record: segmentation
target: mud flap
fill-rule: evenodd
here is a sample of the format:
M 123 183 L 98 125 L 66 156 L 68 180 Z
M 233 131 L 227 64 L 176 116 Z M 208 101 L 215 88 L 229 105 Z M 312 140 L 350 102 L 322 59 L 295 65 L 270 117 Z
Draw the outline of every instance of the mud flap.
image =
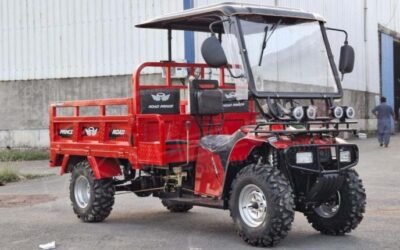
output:
M 344 177 L 342 175 L 336 174 L 325 174 L 320 177 L 319 177 L 317 181 L 308 193 L 307 198 L 307 200 L 314 201 L 324 201 L 329 198 L 340 189 L 344 181 Z
M 116 176 L 121 175 L 121 172 L 120 165 L 116 159 L 112 158 L 106 158 L 100 157 L 88 156 L 88 161 L 91 167 L 96 178 L 97 179 L 108 178 Z

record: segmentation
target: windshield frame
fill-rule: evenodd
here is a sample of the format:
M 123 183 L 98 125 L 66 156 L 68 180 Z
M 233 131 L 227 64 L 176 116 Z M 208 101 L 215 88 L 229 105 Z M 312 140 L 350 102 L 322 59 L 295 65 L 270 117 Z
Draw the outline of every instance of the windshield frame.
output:
M 313 92 L 280 92 L 258 91 L 255 86 L 255 83 L 252 70 L 251 69 L 245 42 L 241 19 L 239 14 L 231 17 L 237 26 L 239 47 L 241 50 L 241 54 L 247 77 L 248 77 L 250 94 L 251 93 L 257 98 L 269 98 L 276 99 L 280 98 L 293 99 L 315 99 L 328 98 L 337 99 L 342 98 L 343 94 L 343 90 L 342 88 L 338 70 L 336 66 L 332 52 L 325 29 L 324 22 L 318 21 L 320 28 L 328 59 L 337 88 L 338 92 L 311 93 Z

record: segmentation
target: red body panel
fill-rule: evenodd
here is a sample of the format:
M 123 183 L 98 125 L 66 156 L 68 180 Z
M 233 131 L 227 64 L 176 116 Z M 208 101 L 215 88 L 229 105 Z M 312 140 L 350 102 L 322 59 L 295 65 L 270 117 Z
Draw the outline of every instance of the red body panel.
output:
M 230 162 L 237 162 L 244 161 L 255 147 L 267 142 L 279 149 L 285 149 L 291 145 L 306 144 L 324 144 L 333 142 L 326 139 L 323 140 L 316 136 L 312 137 L 307 136 L 292 138 L 281 136 L 277 138 L 271 133 L 260 133 L 256 136 L 251 132 L 254 126 L 245 126 L 256 123 L 256 115 L 253 102 L 249 100 L 249 107 L 248 112 L 240 113 L 228 113 L 212 116 L 208 122 L 221 125 L 206 129 L 205 134 L 231 134 L 240 129 L 248 135 L 237 141 L 228 157 L 226 166 L 223 166 L 219 155 L 199 147 L 200 131 L 196 118 L 186 113 L 187 99 L 180 100 L 179 114 L 140 114 L 140 91 L 152 89 L 178 89 L 184 92 L 188 87 L 180 85 L 173 85 L 167 69 L 164 83 L 158 83 L 150 85 L 140 85 L 140 74 L 143 69 L 150 66 L 171 68 L 176 66 L 189 68 L 192 73 L 195 68 L 200 68 L 202 78 L 207 66 L 203 64 L 159 63 L 146 63 L 139 66 L 133 77 L 133 98 L 127 98 L 81 101 L 75 101 L 53 104 L 50 108 L 50 166 L 61 166 L 61 174 L 67 172 L 68 163 L 72 157 L 78 156 L 87 158 L 93 170 L 95 177 L 99 179 L 115 176 L 121 174 L 120 167 L 117 159 L 127 159 L 134 169 L 142 169 L 146 164 L 160 168 L 167 168 L 170 163 L 195 162 L 195 194 L 216 197 L 221 197 L 224 187 L 226 175 Z M 81 109 L 87 107 L 98 107 L 98 115 L 85 116 L 81 114 Z M 127 111 L 123 114 L 111 115 L 106 112 L 110 106 L 119 106 Z M 224 70 L 220 68 L 220 88 L 225 89 L 233 88 L 224 84 Z M 269 130 L 282 130 L 284 126 L 274 125 Z M 70 116 L 62 113 L 63 109 L 70 109 Z M 267 140 L 273 136 L 275 140 Z
M 64 155 L 63 158 L 61 166 L 60 173 L 61 175 L 67 172 L 68 171 L 67 167 L 68 168 L 69 157 L 70 158 L 68 154 L 66 155 Z
M 209 127 L 203 131 L 203 135 L 216 134 L 232 134 L 240 128 L 246 135 L 235 143 L 224 166 L 219 155 L 211 152 L 199 146 L 200 130 L 197 118 L 185 112 L 189 103 L 187 99 L 179 101 L 179 114 L 141 114 L 140 90 L 177 89 L 181 91 L 186 91 L 188 86 L 174 85 L 167 69 L 165 82 L 148 85 L 140 85 L 140 73 L 146 67 L 150 66 L 170 68 L 178 66 L 188 68 L 192 72 L 199 67 L 203 78 L 206 66 L 202 64 L 158 63 L 147 63 L 140 65 L 133 77 L 133 98 L 127 98 L 66 102 L 54 104 L 50 107 L 50 166 L 61 166 L 61 174 L 68 171 L 69 160 L 79 157 L 86 157 L 92 167 L 95 177 L 99 179 L 113 177 L 121 174 L 119 163 L 118 159 L 127 159 L 135 170 L 149 165 L 160 168 L 168 168 L 171 163 L 178 163 L 195 162 L 195 173 L 194 194 L 219 198 L 223 195 L 223 191 L 230 162 L 240 162 L 246 160 L 253 149 L 265 143 L 269 143 L 278 149 L 284 149 L 292 145 L 309 144 L 326 144 L 333 143 L 332 139 L 322 139 L 317 136 L 312 137 L 307 136 L 291 138 L 284 136 L 276 137 L 271 131 L 276 130 L 281 130 L 285 127 L 278 124 L 271 126 L 256 136 L 252 131 L 256 122 L 256 115 L 253 101 L 249 101 L 248 112 L 234 113 L 226 113 L 209 117 L 208 123 L 221 125 Z M 106 112 L 110 106 L 119 106 L 127 111 L 123 114 L 111 115 Z M 80 110 L 87 107 L 97 107 L 98 115 L 84 116 Z M 233 87 L 224 85 L 224 70 L 220 68 L 220 88 L 228 89 Z M 70 109 L 70 115 L 64 115 L 65 109 Z
M 225 173 L 224 169 L 222 165 L 221 160 L 218 154 L 215 154 L 199 146 L 198 153 L 198 157 L 196 162 L 195 181 L 195 194 L 202 195 L 212 196 L 216 197 L 220 196 L 222 192 Z
M 280 136 L 279 140 L 275 141 L 277 142 L 270 143 L 275 147 L 280 149 L 284 149 L 290 146 L 298 145 L 315 144 L 319 145 L 326 144 L 333 144 L 335 143 L 334 138 L 323 138 L 323 139 L 319 136 L 298 136 L 295 138 L 291 138 L 284 136 Z
M 259 138 L 251 135 L 247 135 L 247 136 L 241 139 L 236 143 L 231 152 L 229 158 L 228 162 L 237 161 L 242 161 L 246 159 L 254 148 L 264 143 L 265 143 L 265 138 Z
M 254 148 L 260 145 L 266 141 L 261 138 L 256 138 L 256 137 L 247 135 L 243 138 L 236 142 L 236 143 L 233 147 L 228 159 L 226 166 L 223 166 L 220 156 L 205 149 L 199 146 L 198 154 L 198 158 L 196 162 L 195 185 L 195 194 L 202 195 L 217 197 L 221 197 L 223 190 L 226 176 L 226 172 L 229 166 L 229 162 L 236 161 L 244 161 L 249 155 Z
M 92 168 L 94 175 L 97 179 L 113 177 L 121 174 L 121 172 L 119 164 L 114 158 L 104 158 L 98 157 L 88 156 L 88 159 L 89 163 Z
M 185 96 L 182 91 L 187 91 L 187 86 L 173 84 L 169 71 L 173 67 L 185 67 L 189 69 L 189 74 L 199 67 L 201 77 L 204 78 L 207 65 L 203 64 L 193 64 L 168 62 L 164 63 L 145 63 L 139 66 L 132 78 L 133 98 L 106 99 L 98 100 L 72 101 L 53 104 L 50 108 L 50 166 L 62 166 L 61 173 L 66 172 L 69 159 L 73 156 L 83 156 L 89 158 L 92 166 L 97 166 L 96 178 L 102 178 L 120 174 L 116 169 L 116 164 L 109 159 L 128 159 L 134 169 L 140 169 L 145 165 L 157 166 L 161 168 L 166 167 L 171 163 L 177 163 L 197 160 L 198 142 L 200 138 L 200 130 L 194 117 L 186 113 L 187 99 L 180 100 L 180 112 L 176 114 L 141 114 L 140 109 L 140 91 L 152 89 L 175 89 L 181 91 L 181 96 Z M 231 134 L 244 125 L 254 124 L 256 116 L 253 102 L 249 100 L 249 107 L 248 112 L 236 113 L 228 113 L 213 116 L 211 122 L 220 125 L 207 129 L 204 134 Z M 164 68 L 166 73 L 165 82 L 141 85 L 140 76 L 142 70 L 147 67 L 155 67 Z M 234 85 L 226 86 L 224 80 L 224 69 L 220 68 L 219 83 L 221 89 L 232 89 Z M 94 107 L 98 109 L 98 115 L 83 116 L 83 108 Z M 122 114 L 114 115 L 108 114 L 108 108 L 118 106 L 126 111 Z M 104 163 L 99 163 L 98 159 L 107 159 Z M 186 143 L 174 143 L 183 141 Z

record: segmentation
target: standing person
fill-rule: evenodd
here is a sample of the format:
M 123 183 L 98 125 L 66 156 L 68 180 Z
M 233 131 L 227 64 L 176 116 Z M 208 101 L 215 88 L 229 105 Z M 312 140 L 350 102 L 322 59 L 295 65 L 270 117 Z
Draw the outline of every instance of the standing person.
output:
M 382 96 L 380 99 L 381 104 L 375 107 L 372 111 L 373 114 L 377 117 L 378 121 L 378 140 L 381 147 L 384 145 L 386 146 L 384 147 L 388 147 L 390 140 L 392 121 L 394 117 L 394 113 L 392 107 L 386 103 L 386 98 Z

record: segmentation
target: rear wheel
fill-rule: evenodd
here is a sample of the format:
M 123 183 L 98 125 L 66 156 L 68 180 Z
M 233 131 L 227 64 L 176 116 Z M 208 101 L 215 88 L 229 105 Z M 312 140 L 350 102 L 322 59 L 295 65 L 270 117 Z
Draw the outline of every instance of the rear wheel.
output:
M 361 180 L 358 178 L 358 174 L 353 170 L 349 170 L 346 174 L 345 181 L 340 189 L 331 198 L 331 199 L 317 207 L 311 209 L 305 214 L 308 220 L 314 228 L 324 234 L 333 235 L 343 235 L 356 228 L 363 218 L 363 213 L 365 212 L 366 196 Z
M 167 208 L 169 211 L 177 213 L 182 212 L 180 213 L 187 212 L 193 208 L 193 205 L 189 204 L 182 203 L 174 201 L 166 200 L 162 200 L 162 202 L 163 206 Z
M 114 201 L 114 197 L 115 191 L 112 180 L 111 178 L 97 180 L 94 176 L 92 169 L 87 161 L 83 161 L 78 163 L 77 163 L 72 172 L 70 184 L 70 197 L 74 213 L 84 222 L 98 222 L 102 221 L 110 215 Z
M 286 236 L 291 227 L 294 217 L 294 203 L 292 191 L 289 183 L 279 170 L 271 166 L 259 163 L 260 164 L 252 164 L 242 169 L 238 174 L 232 184 L 229 203 L 229 208 L 239 236 L 250 245 L 271 247 L 275 245 Z

